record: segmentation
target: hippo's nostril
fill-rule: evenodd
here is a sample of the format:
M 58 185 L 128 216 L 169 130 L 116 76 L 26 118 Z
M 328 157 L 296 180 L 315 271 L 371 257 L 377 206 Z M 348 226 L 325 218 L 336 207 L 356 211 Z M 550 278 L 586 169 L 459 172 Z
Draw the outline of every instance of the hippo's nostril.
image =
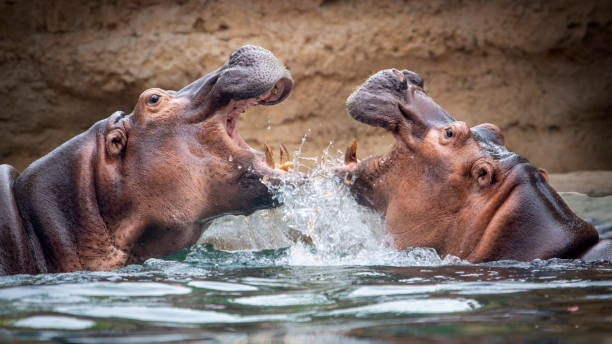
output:
M 407 89 L 408 87 L 408 80 L 405 78 L 403 73 L 395 69 L 392 69 L 392 73 L 396 76 L 399 82 L 398 86 L 397 87 L 399 91 L 402 91 Z
M 417 86 L 421 88 L 424 88 L 424 81 L 422 77 L 416 73 L 411 71 L 405 70 L 404 69 L 403 73 L 408 81 Z
M 403 74 L 398 71 L 395 69 L 393 69 L 393 73 L 399 78 L 400 82 L 404 82 L 404 78 Z

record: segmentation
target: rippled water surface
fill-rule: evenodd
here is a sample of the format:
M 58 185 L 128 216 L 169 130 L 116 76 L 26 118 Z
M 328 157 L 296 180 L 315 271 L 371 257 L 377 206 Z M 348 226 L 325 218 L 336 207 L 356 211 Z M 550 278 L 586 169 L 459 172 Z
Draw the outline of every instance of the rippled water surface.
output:
M 288 342 L 294 343 L 423 342 L 475 343 L 510 342 L 546 343 L 581 342 L 589 343 L 612 342 L 612 264 L 562 260 L 523 262 L 510 261 L 473 265 L 452 257 L 439 257 L 433 250 L 421 248 L 398 252 L 388 248 L 382 229 L 382 220 L 376 215 L 356 205 L 343 188 L 324 177 L 329 161 L 325 158 L 316 168 L 304 171 L 312 178 L 298 190 L 283 186 L 274 188 L 286 206 L 273 210 L 259 212 L 249 217 L 228 217 L 217 220 L 201 239 L 203 243 L 163 259 L 151 259 L 142 265 L 131 265 L 112 272 L 88 272 L 0 277 L 0 340 L 81 343 L 227 342 L 231 343 Z M 611 213 L 610 198 L 593 198 L 567 193 L 564 197 L 572 207 L 595 223 L 603 234 L 608 233 Z

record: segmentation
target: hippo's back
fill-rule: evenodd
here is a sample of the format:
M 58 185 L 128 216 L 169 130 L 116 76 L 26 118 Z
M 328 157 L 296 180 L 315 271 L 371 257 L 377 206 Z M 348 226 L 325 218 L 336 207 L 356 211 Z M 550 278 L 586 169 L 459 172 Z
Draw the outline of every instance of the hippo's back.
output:
M 5 275 L 21 273 L 33 273 L 42 272 L 45 270 L 42 258 L 42 251 L 37 238 L 33 234 L 25 232 L 13 190 L 14 181 L 18 174 L 17 170 L 9 165 L 4 164 L 0 166 L 0 275 Z

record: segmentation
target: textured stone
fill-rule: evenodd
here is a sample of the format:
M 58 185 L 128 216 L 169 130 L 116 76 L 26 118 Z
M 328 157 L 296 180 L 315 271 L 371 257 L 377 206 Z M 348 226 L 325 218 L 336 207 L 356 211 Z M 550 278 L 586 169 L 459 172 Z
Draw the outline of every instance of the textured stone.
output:
M 246 43 L 257 44 L 270 50 L 289 67 L 296 83 L 293 93 L 283 104 L 269 108 L 255 108 L 240 122 L 240 132 L 247 142 L 260 150 L 266 140 L 276 147 L 283 140 L 291 150 L 297 149 L 303 134 L 309 134 L 303 151 L 310 155 L 319 155 L 332 139 L 341 147 L 356 136 L 359 140 L 359 156 L 386 151 L 394 139 L 379 129 L 371 128 L 350 119 L 345 110 L 345 98 L 374 71 L 391 67 L 410 69 L 422 75 L 430 95 L 457 118 L 471 125 L 492 121 L 504 130 L 509 147 L 527 157 L 535 164 L 552 172 L 589 169 L 612 169 L 612 2 L 608 1 L 337 1 L 50 1 L 3 1 L 0 5 L 0 160 L 20 169 L 115 110 L 130 111 L 140 93 L 151 86 L 176 90 L 222 64 L 232 50 Z

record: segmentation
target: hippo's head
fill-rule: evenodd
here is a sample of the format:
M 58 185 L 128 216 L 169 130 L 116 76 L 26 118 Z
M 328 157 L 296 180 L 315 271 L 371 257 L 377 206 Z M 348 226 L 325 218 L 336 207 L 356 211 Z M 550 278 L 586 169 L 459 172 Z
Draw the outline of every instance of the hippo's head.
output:
M 240 115 L 250 106 L 276 104 L 288 97 L 293 85 L 291 75 L 270 51 L 256 46 L 245 46 L 234 51 L 222 67 L 176 92 L 155 88 L 144 91 L 139 97 L 132 113 L 117 112 L 31 165 L 18 179 L 15 188 L 22 215 L 41 241 L 41 245 L 50 251 L 45 253 L 49 271 L 94 270 L 114 268 L 129 262 L 138 262 L 150 257 L 169 254 L 194 243 L 212 219 L 225 214 L 247 214 L 259 209 L 274 206 L 272 197 L 262 180 L 276 181 L 287 172 L 267 167 L 264 155 L 248 146 L 239 135 L 237 126 Z
M 466 124 L 453 118 L 424 92 L 423 78 L 413 72 L 390 69 L 381 71 L 372 76 L 347 99 L 348 111 L 353 118 L 369 125 L 385 128 L 394 135 L 397 141 L 389 154 L 369 158 L 359 164 L 349 148 L 347 155 L 347 165 L 337 170 L 347 181 L 360 202 L 377 210 L 386 216 L 386 229 L 395 247 L 402 249 L 422 246 L 433 247 L 442 255 L 451 254 L 473 262 L 507 259 L 525 260 L 556 257 L 575 257 L 599 239 L 595 229 L 571 212 L 561 198 L 548 184 L 545 171 L 537 169 L 525 159 L 507 149 L 500 129 L 492 124 L 483 124 L 470 128 Z
M 103 137 L 105 148 L 98 164 L 98 195 L 106 199 L 100 200 L 102 215 L 108 223 L 126 234 L 115 237 L 116 242 L 136 242 L 137 246 L 131 251 L 133 256 L 140 257 L 169 253 L 197 240 L 202 231 L 197 229 L 212 219 L 225 214 L 248 214 L 258 209 L 273 207 L 273 200 L 261 179 L 275 179 L 285 172 L 266 166 L 264 154 L 249 147 L 239 135 L 237 126 L 240 115 L 252 106 L 277 104 L 288 96 L 293 86 L 291 75 L 270 51 L 256 46 L 245 46 L 234 51 L 222 67 L 176 92 L 155 88 L 144 91 L 140 96 L 132 113 L 128 115 L 120 114 L 108 121 Z

